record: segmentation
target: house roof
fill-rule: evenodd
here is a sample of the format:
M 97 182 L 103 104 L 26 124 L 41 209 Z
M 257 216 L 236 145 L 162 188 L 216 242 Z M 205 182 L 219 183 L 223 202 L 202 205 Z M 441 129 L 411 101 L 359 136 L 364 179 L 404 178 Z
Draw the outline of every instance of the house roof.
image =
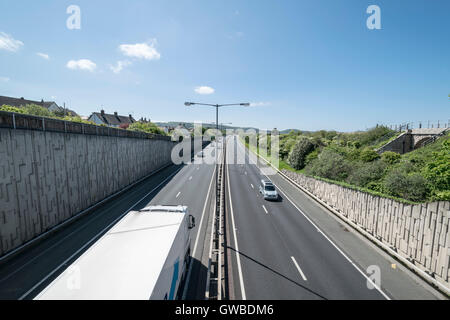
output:
M 131 124 L 137 121 L 130 115 L 131 116 L 124 116 L 116 114 L 111 114 L 95 112 L 91 115 L 92 118 L 92 115 L 95 115 L 106 124 L 108 125 L 112 125 Z
M 29 100 L 22 98 L 16 98 L 12 97 L 0 96 L 0 106 L 3 105 L 8 105 L 16 107 L 22 107 L 29 104 L 34 104 L 39 105 L 48 109 L 51 105 L 56 104 L 55 102 L 51 101 L 42 101 L 44 100 L 38 101 Z

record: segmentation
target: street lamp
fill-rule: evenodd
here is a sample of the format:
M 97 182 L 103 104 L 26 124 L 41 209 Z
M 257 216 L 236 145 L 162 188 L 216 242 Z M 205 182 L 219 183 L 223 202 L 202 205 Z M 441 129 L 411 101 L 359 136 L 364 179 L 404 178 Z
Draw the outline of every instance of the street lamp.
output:
M 218 120 L 218 110 L 220 107 L 231 106 L 242 106 L 246 107 L 250 106 L 250 103 L 246 103 L 228 104 L 209 104 L 193 102 L 185 102 L 184 105 L 188 107 L 191 106 L 195 105 L 206 106 L 215 107 L 216 109 L 216 132 L 217 132 L 219 127 Z

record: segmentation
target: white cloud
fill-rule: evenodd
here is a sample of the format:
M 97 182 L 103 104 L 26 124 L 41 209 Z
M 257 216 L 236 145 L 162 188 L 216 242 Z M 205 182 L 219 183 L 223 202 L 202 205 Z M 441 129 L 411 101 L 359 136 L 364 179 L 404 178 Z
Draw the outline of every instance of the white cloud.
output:
M 120 51 L 126 56 L 140 59 L 153 60 L 159 60 L 161 55 L 156 49 L 155 47 L 157 43 L 155 38 L 149 42 L 145 43 L 129 44 L 123 44 L 119 46 Z
M 9 35 L 3 32 L 0 32 L 0 49 L 6 50 L 8 51 L 15 52 L 17 51 L 24 45 L 22 41 L 16 40 Z
M 9 82 L 10 80 L 10 78 L 6 77 L 0 77 L 0 82 Z
M 249 104 L 251 105 L 249 106 L 268 106 L 272 104 L 269 102 L 253 102 Z
M 114 73 L 118 74 L 122 71 L 124 67 L 131 65 L 131 62 L 127 60 L 122 60 L 124 61 L 118 61 L 116 66 L 110 66 L 110 68 Z
M 50 58 L 48 54 L 37 52 L 36 54 L 44 59 L 49 60 Z
M 93 72 L 96 68 L 97 67 L 95 63 L 87 59 L 81 59 L 79 60 L 70 60 L 67 64 L 67 68 L 74 70 L 80 69 L 78 70 L 84 70 L 88 71 Z
M 215 91 L 216 90 L 212 88 L 207 86 L 199 86 L 195 88 L 195 92 L 199 94 L 206 95 L 213 94 Z

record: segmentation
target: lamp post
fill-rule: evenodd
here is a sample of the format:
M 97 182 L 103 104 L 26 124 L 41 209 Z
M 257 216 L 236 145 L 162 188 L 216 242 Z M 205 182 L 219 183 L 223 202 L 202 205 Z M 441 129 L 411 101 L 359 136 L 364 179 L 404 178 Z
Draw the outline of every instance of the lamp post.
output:
M 216 126 L 215 149 L 216 171 L 215 175 L 216 195 L 216 199 L 215 226 L 216 224 L 215 231 L 215 236 L 217 240 L 221 237 L 219 235 L 220 231 L 219 229 L 220 227 L 220 200 L 218 180 L 219 163 L 218 162 L 218 141 L 217 136 L 219 132 L 219 127 L 218 112 L 219 108 L 223 107 L 232 106 L 242 106 L 246 107 L 250 106 L 250 103 L 223 104 L 210 104 L 191 102 L 185 102 L 185 106 L 189 107 L 194 105 L 214 107 L 216 110 Z M 217 268 L 221 268 L 220 264 Z M 222 281 L 219 278 L 218 281 Z M 220 243 L 217 244 L 220 246 Z M 220 276 L 220 270 L 219 273 Z M 220 257 L 219 260 L 220 262 Z

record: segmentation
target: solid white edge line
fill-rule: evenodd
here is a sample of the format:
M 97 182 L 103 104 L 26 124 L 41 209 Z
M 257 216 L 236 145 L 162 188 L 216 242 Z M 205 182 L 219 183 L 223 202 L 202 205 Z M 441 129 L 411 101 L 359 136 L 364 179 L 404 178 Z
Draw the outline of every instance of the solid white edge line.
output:
M 127 210 L 118 217 L 106 227 L 104 228 L 92 238 L 73 254 L 62 263 L 54 269 L 49 274 L 36 284 L 17 300 L 22 300 L 26 297 L 57 271 L 63 266 L 67 264 L 70 260 L 85 248 L 93 242 L 97 240 L 99 236 L 104 234 L 105 231 L 115 224 L 120 220 L 127 214 L 138 204 L 151 194 L 156 190 L 168 180 L 178 173 L 183 167 L 181 167 L 170 175 L 149 192 L 146 195 L 136 202 Z M 81 256 L 76 260 L 71 264 L 75 263 Z
M 307 279 L 297 262 L 295 258 L 293 257 L 295 256 L 291 256 L 291 258 L 296 267 L 304 281 L 307 281 Z
M 213 172 L 208 190 L 204 205 L 200 222 L 194 246 L 191 257 L 195 257 L 196 252 L 199 239 L 199 235 L 200 235 L 206 208 L 209 196 L 210 196 L 211 188 L 214 176 L 215 176 L 216 167 L 215 165 Z M 192 267 L 193 263 L 190 263 L 186 279 L 186 283 L 185 283 L 182 296 L 182 300 L 186 300 L 187 291 L 189 286 L 190 279 L 192 271 Z
M 277 187 L 286 198 L 314 227 L 323 235 L 325 239 L 329 241 L 344 258 L 357 270 L 364 276 L 365 279 L 371 283 L 373 287 L 377 289 L 387 300 L 391 300 L 389 296 L 382 291 L 380 287 L 373 282 L 346 254 L 319 228 L 293 201 L 287 196 L 283 189 L 278 186 Z M 263 160 L 271 166 L 278 171 L 275 167 L 266 160 L 258 155 L 257 156 Z M 261 172 L 261 170 L 256 163 L 252 163 L 258 168 Z M 247 149 L 252 152 L 254 151 Z M 269 177 L 263 175 L 267 178 Z
M 240 283 L 242 300 L 246 300 L 246 296 L 244 284 L 240 259 L 238 243 L 237 239 L 235 223 L 234 216 L 234 212 L 232 203 L 230 187 L 229 170 L 225 170 L 227 171 L 227 179 L 228 191 L 230 203 L 231 218 L 232 222 L 233 233 L 235 245 L 236 246 L 235 251 L 238 269 L 239 279 Z

